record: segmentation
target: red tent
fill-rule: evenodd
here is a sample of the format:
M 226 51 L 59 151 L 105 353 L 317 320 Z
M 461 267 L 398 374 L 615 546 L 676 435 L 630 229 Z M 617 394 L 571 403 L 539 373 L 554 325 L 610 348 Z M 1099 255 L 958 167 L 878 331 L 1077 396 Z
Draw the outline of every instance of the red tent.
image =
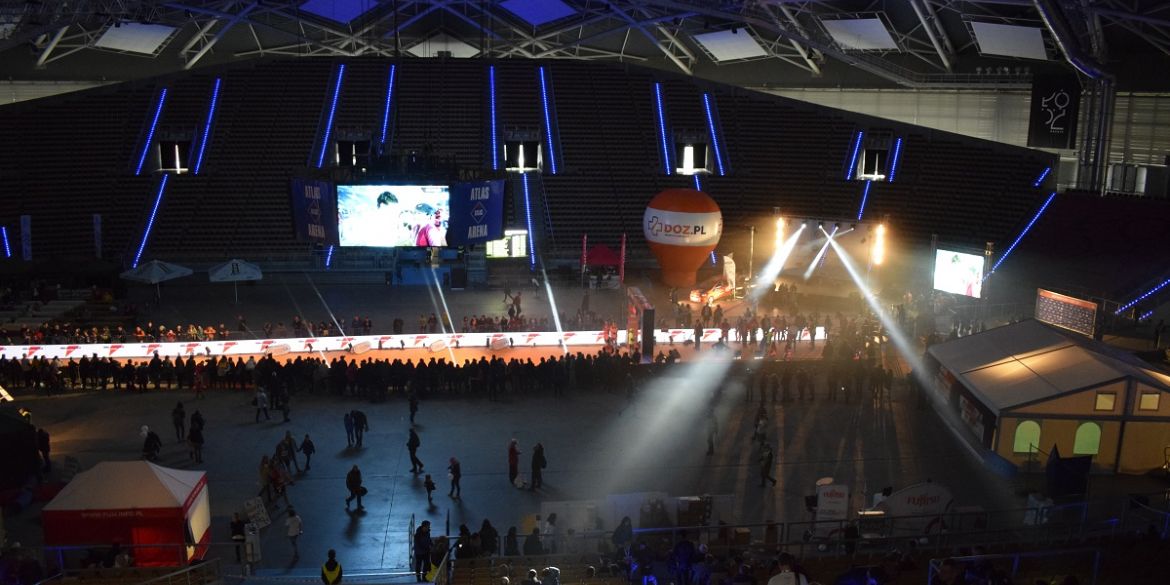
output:
M 603 245 L 597 245 L 588 249 L 586 257 L 587 264 L 591 266 L 619 266 L 621 262 L 621 256 L 611 248 Z
M 210 539 L 210 507 L 205 472 L 165 468 L 145 461 L 103 462 L 76 476 L 42 511 L 45 546 L 107 546 L 117 543 L 127 547 L 137 566 L 176 566 L 204 556 Z

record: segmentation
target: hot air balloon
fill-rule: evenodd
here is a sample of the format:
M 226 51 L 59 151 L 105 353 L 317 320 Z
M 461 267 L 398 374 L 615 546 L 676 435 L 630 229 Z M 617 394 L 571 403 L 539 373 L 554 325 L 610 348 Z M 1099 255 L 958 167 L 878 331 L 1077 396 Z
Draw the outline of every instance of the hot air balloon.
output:
M 691 189 L 665 189 L 652 199 L 645 210 L 643 225 L 645 237 L 661 268 L 664 283 L 672 287 L 683 288 L 695 285 L 697 270 L 708 257 L 719 241 L 722 231 L 722 214 L 716 202 L 705 193 Z

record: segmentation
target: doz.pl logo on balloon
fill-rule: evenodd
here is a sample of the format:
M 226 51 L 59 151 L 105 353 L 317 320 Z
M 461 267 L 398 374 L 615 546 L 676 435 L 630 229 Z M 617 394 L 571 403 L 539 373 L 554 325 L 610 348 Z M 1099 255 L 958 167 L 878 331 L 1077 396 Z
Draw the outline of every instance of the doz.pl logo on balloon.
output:
M 722 217 L 718 205 L 707 194 L 691 189 L 670 189 L 660 193 L 651 200 L 644 214 L 644 235 L 651 249 L 655 254 L 662 269 L 664 282 L 670 286 L 687 287 L 695 283 L 697 270 L 718 243 L 722 230 Z

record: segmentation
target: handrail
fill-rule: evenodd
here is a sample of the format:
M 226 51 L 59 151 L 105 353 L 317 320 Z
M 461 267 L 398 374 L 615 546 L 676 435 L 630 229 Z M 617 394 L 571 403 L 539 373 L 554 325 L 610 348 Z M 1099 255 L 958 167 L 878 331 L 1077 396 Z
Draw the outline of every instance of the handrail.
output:
M 1039 551 L 1032 551 L 1013 553 L 978 555 L 955 557 L 949 557 L 945 559 L 933 559 L 928 560 L 927 581 L 928 585 L 934 582 L 935 575 L 939 573 L 939 568 L 944 561 L 948 559 L 957 563 L 968 563 L 1006 559 L 1012 559 L 1012 571 L 1010 576 L 1014 580 L 1018 572 L 1020 560 L 1028 558 L 1041 558 L 1059 556 L 1067 556 L 1081 554 L 1091 554 L 1093 558 L 1093 571 L 1089 585 L 1096 585 L 1099 574 L 1101 553 L 1100 549 L 1092 548 L 1080 548 L 1076 549 L 1062 549 Z
M 217 558 L 191 565 L 170 573 L 138 583 L 137 585 L 146 585 L 156 583 L 170 583 L 172 578 L 185 574 L 189 576 L 192 573 L 203 573 L 209 570 L 212 572 L 213 578 L 209 580 L 206 576 L 195 583 L 209 583 L 219 579 L 221 574 L 220 559 Z M 191 579 L 189 578 L 185 581 L 188 585 L 192 583 Z

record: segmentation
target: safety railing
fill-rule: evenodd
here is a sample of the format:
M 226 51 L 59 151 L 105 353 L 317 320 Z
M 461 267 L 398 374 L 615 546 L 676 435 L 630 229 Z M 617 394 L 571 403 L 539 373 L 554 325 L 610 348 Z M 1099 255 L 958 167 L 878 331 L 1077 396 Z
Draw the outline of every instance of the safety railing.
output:
M 949 577 L 944 574 L 947 570 L 964 571 L 972 569 L 976 572 L 1001 571 L 1013 582 L 1018 582 L 1017 577 L 1027 569 L 1023 565 L 1029 561 L 1057 561 L 1060 575 L 1078 574 L 1087 578 L 1087 585 L 1096 585 L 1100 569 L 1101 549 L 1079 548 L 1077 549 L 1033 551 L 1005 554 L 993 554 L 958 557 L 949 557 L 945 559 L 930 559 L 927 574 L 927 584 L 942 582 Z M 1003 572 L 1002 565 L 1010 562 L 1010 570 Z M 987 579 L 993 577 L 986 574 Z

